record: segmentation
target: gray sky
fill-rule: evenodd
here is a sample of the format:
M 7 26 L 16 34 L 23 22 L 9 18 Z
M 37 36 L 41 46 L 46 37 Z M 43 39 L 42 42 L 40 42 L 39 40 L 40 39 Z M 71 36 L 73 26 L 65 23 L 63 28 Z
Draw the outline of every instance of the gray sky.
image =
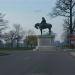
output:
M 37 33 L 35 34 L 40 34 L 39 30 L 35 29 L 34 27 L 35 23 L 37 23 L 41 22 L 41 18 L 44 17 L 46 18 L 47 22 L 52 24 L 53 26 L 52 31 L 55 33 L 57 33 L 57 40 L 61 39 L 60 38 L 61 33 L 62 35 L 62 19 L 63 18 L 59 17 L 52 19 L 48 16 L 48 13 L 52 11 L 52 9 L 55 5 L 56 0 L 0 0 L 0 10 L 2 13 L 6 13 L 6 19 L 8 19 L 10 27 L 11 25 L 11 28 L 14 23 L 18 23 L 22 25 L 24 29 L 25 30 L 32 29 Z

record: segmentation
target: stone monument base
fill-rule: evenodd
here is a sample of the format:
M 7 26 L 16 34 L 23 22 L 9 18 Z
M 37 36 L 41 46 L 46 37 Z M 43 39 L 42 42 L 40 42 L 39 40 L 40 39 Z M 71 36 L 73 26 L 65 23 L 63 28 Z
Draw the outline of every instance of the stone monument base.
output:
M 37 46 L 36 49 L 33 50 L 36 51 L 36 50 L 39 51 L 56 51 L 56 47 L 52 46 Z
M 56 49 L 54 45 L 54 37 L 55 39 L 54 35 L 44 35 L 40 36 L 37 36 L 38 40 L 38 46 L 35 47 L 37 48 L 33 50 L 35 51 L 56 51 Z

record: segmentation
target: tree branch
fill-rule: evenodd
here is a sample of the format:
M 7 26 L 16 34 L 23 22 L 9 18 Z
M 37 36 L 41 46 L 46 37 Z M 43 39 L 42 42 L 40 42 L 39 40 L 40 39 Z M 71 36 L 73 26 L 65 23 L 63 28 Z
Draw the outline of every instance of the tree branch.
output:
M 75 5 L 75 2 L 72 6 L 72 9 Z
M 63 4 L 68 5 L 69 5 L 68 1 L 67 3 L 66 0 L 62 0 Z

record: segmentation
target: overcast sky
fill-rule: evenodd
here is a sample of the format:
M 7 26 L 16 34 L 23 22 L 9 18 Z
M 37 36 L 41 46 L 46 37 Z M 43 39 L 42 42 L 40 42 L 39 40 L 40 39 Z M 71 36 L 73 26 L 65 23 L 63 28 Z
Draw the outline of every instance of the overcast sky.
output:
M 25 31 L 26 30 L 32 29 L 37 33 L 35 34 L 40 34 L 39 30 L 35 29 L 34 27 L 35 23 L 37 23 L 41 22 L 41 18 L 44 17 L 46 18 L 47 22 L 52 24 L 53 27 L 52 30 L 54 33 L 57 33 L 57 40 L 61 39 L 60 38 L 61 33 L 62 35 L 62 19 L 63 18 L 59 17 L 52 19 L 49 17 L 48 13 L 51 12 L 53 7 L 55 6 L 56 0 L 0 0 L 0 12 L 5 13 L 6 13 L 6 18 L 8 19 L 9 23 L 10 27 L 11 26 L 15 23 L 18 23 L 22 25 Z

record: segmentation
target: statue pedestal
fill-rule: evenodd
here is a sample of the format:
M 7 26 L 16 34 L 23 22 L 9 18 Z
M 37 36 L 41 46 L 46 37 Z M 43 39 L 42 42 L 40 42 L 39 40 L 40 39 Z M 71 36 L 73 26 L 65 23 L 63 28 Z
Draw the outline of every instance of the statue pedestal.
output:
M 40 36 L 37 36 L 38 40 L 38 45 L 35 50 L 36 52 L 36 50 L 41 51 L 55 51 L 54 47 L 55 49 L 54 42 L 54 37 L 55 39 L 54 35 L 44 35 Z

